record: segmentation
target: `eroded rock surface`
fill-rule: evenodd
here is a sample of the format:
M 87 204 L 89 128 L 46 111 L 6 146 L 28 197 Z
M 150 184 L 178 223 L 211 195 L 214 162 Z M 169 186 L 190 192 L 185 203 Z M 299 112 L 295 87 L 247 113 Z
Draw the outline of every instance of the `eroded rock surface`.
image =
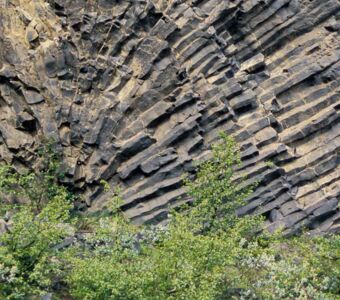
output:
M 269 229 L 285 226 L 287 233 L 308 225 L 315 232 L 336 231 L 339 225 L 340 171 L 339 161 L 340 135 L 339 112 L 340 108 L 339 87 L 340 60 L 339 33 L 340 3 L 336 0 L 142 0 L 138 1 L 98 0 L 94 1 L 78 0 L 0 0 L 1 11 L 0 28 L 0 159 L 20 167 L 33 167 L 35 162 L 34 150 L 45 136 L 56 139 L 63 151 L 68 168 L 67 181 L 83 193 L 89 210 L 102 209 L 106 200 L 99 182 L 103 178 L 113 186 L 120 184 L 124 191 L 124 211 L 134 222 L 161 222 L 166 216 L 168 209 L 186 200 L 185 191 L 181 186 L 183 172 L 193 172 L 192 162 L 209 157 L 209 147 L 218 137 L 219 130 L 233 135 L 241 145 L 243 166 L 238 170 L 238 175 L 248 174 L 248 183 L 261 182 L 241 213 L 259 212 L 267 216 Z

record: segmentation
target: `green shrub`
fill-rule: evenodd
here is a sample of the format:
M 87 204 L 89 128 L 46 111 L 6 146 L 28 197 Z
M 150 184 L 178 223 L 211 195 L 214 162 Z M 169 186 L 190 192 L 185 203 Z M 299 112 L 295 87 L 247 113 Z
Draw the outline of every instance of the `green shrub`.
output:
M 232 183 L 234 165 L 239 162 L 238 150 L 235 143 L 232 139 L 222 136 L 222 143 L 213 147 L 213 159 L 199 164 L 196 181 L 185 180 L 189 193 L 195 200 L 194 205 L 185 207 L 184 212 L 171 212 L 168 228 L 152 228 L 145 227 L 136 229 L 119 220 L 119 213 L 111 221 L 107 218 L 105 228 L 111 228 L 112 242 L 97 239 L 97 250 L 101 249 L 101 254 L 91 249 L 84 252 L 78 251 L 79 256 L 70 255 L 73 267 L 69 277 L 72 294 L 79 299 L 214 299 L 224 293 L 227 286 L 237 284 L 237 278 L 230 275 L 238 276 L 237 271 L 236 258 L 239 254 L 240 242 L 243 238 L 250 242 L 257 239 L 256 234 L 261 218 L 248 216 L 244 218 L 237 218 L 235 211 L 241 205 L 252 190 Z M 135 235 L 138 229 L 140 234 Z M 102 249 L 107 247 L 106 251 Z
M 339 237 L 328 237 L 310 238 L 306 237 L 284 238 L 279 233 L 272 235 L 259 231 L 263 218 L 254 216 L 237 217 L 235 211 L 242 205 L 251 191 L 251 187 L 245 188 L 242 180 L 235 184 L 233 168 L 240 162 L 238 149 L 234 141 L 222 134 L 222 143 L 213 146 L 213 158 L 200 164 L 197 169 L 197 177 L 193 180 L 186 179 L 187 192 L 196 200 L 192 206 L 187 206 L 181 212 L 171 211 L 168 227 L 145 227 L 136 228 L 129 224 L 115 211 L 114 218 L 101 219 L 100 230 L 89 236 L 92 241 L 93 248 L 75 250 L 70 257 L 72 267 L 68 277 L 71 294 L 77 299 L 155 299 L 191 299 L 195 300 L 214 299 L 336 299 L 339 291 L 339 268 L 338 261 Z
M 57 156 L 47 148 L 42 151 L 43 160 L 37 172 L 20 174 L 9 166 L 0 166 L 0 192 L 13 195 L 21 200 L 18 205 L 5 208 L 12 213 L 10 230 L 0 236 L 0 299 L 33 299 L 52 291 L 55 299 L 76 299 L 101 300 L 112 299 L 137 300 L 190 299 L 194 300 L 251 299 L 337 299 L 340 292 L 339 237 L 333 236 L 312 238 L 307 236 L 283 237 L 279 232 L 270 235 L 262 230 L 263 220 L 260 216 L 237 217 L 236 212 L 251 192 L 252 187 L 244 187 L 244 179 L 235 180 L 233 169 L 240 161 L 236 142 L 222 134 L 220 144 L 212 147 L 213 158 L 198 165 L 196 179 L 185 181 L 189 193 L 195 200 L 192 205 L 184 205 L 179 211 L 170 211 L 168 226 L 133 226 L 120 211 L 121 200 L 119 190 L 115 190 L 110 208 L 110 214 L 94 217 L 86 216 L 86 221 L 70 218 L 73 196 L 55 179 L 61 174 Z M 78 233 L 75 242 L 69 248 L 57 247 L 68 236 L 76 237 L 77 223 L 87 228 Z M 104 188 L 109 191 L 109 184 L 103 181 Z
M 41 159 L 39 168 L 37 172 L 18 173 L 11 167 L 7 165 L 0 166 L 0 192 L 13 196 L 20 201 L 15 205 L 3 205 L 12 215 L 8 231 L 0 235 L 0 299 L 25 299 L 33 295 L 41 295 L 51 291 L 53 282 L 60 272 L 57 257 L 59 253 L 54 247 L 66 237 L 72 235 L 74 230 L 69 222 L 70 218 L 69 212 L 72 207 L 72 197 L 65 187 L 58 184 L 57 178 L 60 173 L 60 167 L 56 156 L 50 155 L 52 144 L 48 144 L 41 149 Z

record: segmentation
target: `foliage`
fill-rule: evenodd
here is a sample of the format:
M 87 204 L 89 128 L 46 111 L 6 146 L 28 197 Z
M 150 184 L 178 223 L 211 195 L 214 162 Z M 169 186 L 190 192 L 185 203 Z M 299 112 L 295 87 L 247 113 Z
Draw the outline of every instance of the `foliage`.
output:
M 37 163 L 34 167 L 35 171 L 29 171 L 19 172 L 13 167 L 7 164 L 0 166 L 0 193 L 13 196 L 14 198 L 19 200 L 17 204 L 21 204 L 26 203 L 37 211 L 40 211 L 50 199 L 58 195 L 59 195 L 61 187 L 58 182 L 63 176 L 62 167 L 60 164 L 61 159 L 55 150 L 55 143 L 51 140 L 44 142 L 37 152 Z M 72 195 L 68 193 L 67 197 L 72 199 Z M 0 197 L 0 203 L 3 202 Z
M 286 238 L 277 233 L 273 236 L 259 230 L 263 220 L 259 217 L 253 216 L 238 218 L 235 212 L 242 204 L 251 191 L 251 187 L 243 187 L 243 181 L 235 182 L 233 167 L 240 162 L 236 142 L 222 134 L 222 143 L 214 146 L 212 159 L 201 163 L 198 167 L 196 180 L 185 179 L 188 192 L 195 200 L 193 206 L 188 206 L 181 212 L 172 211 L 167 227 L 149 227 L 135 228 L 124 221 L 116 211 L 112 219 L 107 219 L 99 227 L 101 233 L 104 227 L 110 231 L 111 240 L 105 240 L 104 236 L 92 235 L 99 245 L 84 252 L 78 250 L 79 256 L 71 255 L 72 267 L 68 280 L 72 294 L 77 299 L 231 299 L 335 299 L 338 292 L 339 269 L 335 265 L 337 257 L 335 251 L 340 240 L 336 237 L 311 239 L 306 237 Z
M 186 180 L 190 196 L 197 198 L 192 207 L 187 206 L 183 213 L 172 211 L 169 224 L 166 228 L 162 227 L 150 227 L 136 228 L 128 225 L 117 210 L 117 206 L 113 205 L 115 213 L 111 219 L 101 220 L 99 230 L 90 236 L 90 240 L 96 240 L 97 246 L 86 251 L 78 251 L 82 256 L 70 255 L 73 267 L 69 277 L 69 282 L 73 295 L 80 299 L 214 299 L 219 293 L 226 280 L 226 268 L 235 268 L 233 257 L 236 254 L 234 244 L 238 244 L 241 237 L 246 236 L 250 240 L 259 218 L 249 217 L 242 219 L 236 219 L 235 210 L 250 192 L 250 188 L 243 188 L 232 184 L 233 167 L 238 161 L 237 148 L 234 141 L 224 136 L 222 144 L 213 147 L 213 159 L 202 163 L 199 167 L 197 178 L 194 182 Z M 104 239 L 108 235 L 97 235 L 105 229 L 110 231 L 111 240 Z M 234 227 L 240 227 L 231 231 L 231 220 Z M 226 226 L 226 220 L 230 226 Z
M 239 282 L 239 287 L 244 289 L 242 293 L 245 299 L 332 299 L 336 299 L 340 291 L 339 272 L 340 268 L 339 261 L 339 236 L 319 237 L 298 236 L 300 237 L 286 238 L 278 235 L 275 237 L 271 236 L 266 239 L 268 245 L 264 247 L 259 244 L 260 239 L 256 243 L 248 244 L 239 254 L 237 262 L 238 268 L 242 275 Z
M 270 235 L 262 230 L 263 220 L 260 216 L 237 217 L 236 212 L 251 192 L 252 187 L 246 187 L 243 178 L 234 178 L 234 166 L 240 163 L 238 146 L 232 139 L 222 134 L 220 144 L 213 146 L 211 159 L 197 165 L 197 178 L 185 180 L 189 195 L 195 199 L 193 203 L 171 212 L 167 226 L 135 226 L 125 219 L 120 209 L 122 202 L 119 188 L 114 190 L 109 214 L 98 217 L 87 216 L 87 230 L 74 228 L 70 215 L 72 197 L 66 189 L 58 183 L 53 174 L 59 174 L 59 166 L 54 163 L 40 173 L 17 174 L 10 166 L 0 167 L 0 189 L 25 198 L 27 204 L 14 208 L 10 231 L 0 236 L 0 296 L 9 299 L 25 299 L 52 291 L 62 299 L 85 299 L 94 300 L 119 299 L 130 300 L 191 299 L 195 300 L 254 299 L 336 299 L 340 291 L 339 237 L 335 236 L 311 238 L 307 236 L 283 237 L 279 232 Z M 68 236 L 75 236 L 73 245 L 68 247 L 57 247 Z M 110 185 L 102 180 L 105 190 L 109 191 Z M 63 284 L 61 289 L 56 289 L 56 283 Z
M 220 229 L 224 231 L 228 229 L 234 228 L 235 224 L 240 220 L 235 213 L 239 207 L 245 204 L 245 199 L 251 194 L 253 186 L 243 187 L 243 181 L 237 183 L 234 179 L 234 167 L 240 164 L 240 157 L 239 150 L 235 141 L 230 137 L 222 133 L 220 135 L 222 142 L 212 146 L 212 158 L 198 164 L 197 169 L 197 175 L 195 180 L 190 180 L 188 176 L 184 181 L 188 189 L 188 193 L 195 201 L 195 208 L 191 213 L 189 224 L 199 220 L 199 224 L 204 224 L 204 231 L 216 230 Z
M 60 272 L 56 258 L 58 252 L 54 247 L 66 237 L 73 234 L 73 230 L 69 220 L 69 212 L 72 207 L 72 197 L 65 187 L 58 184 L 57 177 L 60 173 L 57 156 L 50 155 L 53 144 L 48 143 L 40 151 L 41 158 L 40 165 L 37 172 L 29 172 L 21 174 L 15 171 L 13 167 L 6 165 L 0 166 L 0 192 L 20 199 L 18 205 L 11 207 L 7 206 L 7 210 L 12 214 L 10 227 L 8 231 L 0 235 L 0 297 L 8 299 L 23 299 L 31 295 L 37 295 L 45 293 L 51 289 L 53 279 Z

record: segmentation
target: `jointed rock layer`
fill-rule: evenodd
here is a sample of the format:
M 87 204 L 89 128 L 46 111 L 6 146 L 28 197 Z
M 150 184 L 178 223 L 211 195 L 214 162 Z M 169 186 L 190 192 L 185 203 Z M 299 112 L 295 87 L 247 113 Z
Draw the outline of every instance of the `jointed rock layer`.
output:
M 260 183 L 241 213 L 257 212 L 267 216 L 270 230 L 284 225 L 288 233 L 306 226 L 318 233 L 337 230 L 339 221 L 340 175 L 339 159 L 340 139 L 339 111 L 340 107 L 339 89 L 340 57 L 339 32 L 340 2 L 336 0 L 186 0 L 120 0 L 58 0 L 50 1 L 0 0 L 0 159 L 19 167 L 34 167 L 35 151 L 45 136 L 57 140 L 68 167 L 67 182 L 83 193 L 89 210 L 100 210 L 107 201 L 100 180 L 104 179 L 114 186 L 121 184 L 126 215 L 138 223 L 158 223 L 165 219 L 168 209 L 188 200 L 182 185 L 182 173 L 193 171 L 193 162 L 210 157 L 210 144 L 217 141 L 219 132 L 223 131 L 235 137 L 242 149 L 242 165 L 237 172 L 238 176 L 247 175 L 247 184 Z

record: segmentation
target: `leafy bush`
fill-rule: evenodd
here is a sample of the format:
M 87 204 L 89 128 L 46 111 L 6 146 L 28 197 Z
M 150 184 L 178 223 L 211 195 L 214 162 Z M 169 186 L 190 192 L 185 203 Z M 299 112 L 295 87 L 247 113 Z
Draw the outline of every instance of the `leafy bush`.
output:
M 234 141 L 222 134 L 222 143 L 212 147 L 213 158 L 200 164 L 197 170 L 197 178 L 193 181 L 186 179 L 187 192 L 196 200 L 192 206 L 188 206 L 181 212 L 171 211 L 168 227 L 149 227 L 135 228 L 122 219 L 115 209 L 114 218 L 103 220 L 99 228 L 107 230 L 112 240 L 107 241 L 107 235 L 99 236 L 96 232 L 89 238 L 96 240 L 97 246 L 84 251 L 77 250 L 70 255 L 72 268 L 68 278 L 71 293 L 77 299 L 233 299 L 336 299 L 339 289 L 339 269 L 336 265 L 338 256 L 339 237 L 319 238 L 298 237 L 292 238 L 284 238 L 278 233 L 273 236 L 259 230 L 262 223 L 262 217 L 248 216 L 239 219 L 235 213 L 251 192 L 251 188 L 244 188 L 242 180 L 237 185 L 233 179 L 233 167 L 239 163 L 239 152 Z
M 25 299 L 50 292 L 61 299 L 122 299 L 130 300 L 191 299 L 195 300 L 252 299 L 338 299 L 340 282 L 339 249 L 339 236 L 311 238 L 307 236 L 283 237 L 279 232 L 271 235 L 261 230 L 264 220 L 258 216 L 237 217 L 236 212 L 251 192 L 252 187 L 244 187 L 244 180 L 235 181 L 233 169 L 240 161 L 237 146 L 232 139 L 222 134 L 220 144 L 212 147 L 212 159 L 198 164 L 196 179 L 185 181 L 189 193 L 195 200 L 192 204 L 183 206 L 179 211 L 171 211 L 167 226 L 134 226 L 126 220 L 120 210 L 121 201 L 118 189 L 114 193 L 109 215 L 93 218 L 87 215 L 87 230 L 74 234 L 76 223 L 70 216 L 72 197 L 68 191 L 55 180 L 60 168 L 55 157 L 46 155 L 47 159 L 38 173 L 17 174 L 10 166 L 0 167 L 0 192 L 6 191 L 24 199 L 25 204 L 12 208 L 12 223 L 10 231 L 0 236 L 0 297 L 7 299 Z M 67 248 L 57 247 L 68 236 L 75 236 L 73 245 Z M 104 182 L 105 190 L 109 189 L 108 183 Z
M 224 137 L 224 143 L 213 147 L 213 159 L 200 164 L 196 181 L 186 180 L 190 195 L 197 198 L 192 207 L 187 206 L 183 213 L 173 211 L 170 216 L 170 221 L 167 228 L 151 228 L 145 227 L 137 233 L 122 220 L 120 215 L 116 213 L 111 223 L 107 219 L 104 227 L 112 229 L 110 242 L 98 239 L 97 244 L 102 246 L 81 253 L 78 257 L 71 255 L 73 268 L 69 277 L 69 282 L 73 295 L 80 299 L 214 299 L 219 296 L 227 284 L 231 284 L 228 272 L 236 272 L 235 258 L 238 254 L 239 245 L 242 238 L 250 241 L 257 238 L 254 232 L 259 224 L 259 218 L 250 216 L 240 219 L 236 217 L 235 211 L 243 202 L 245 198 L 250 192 L 249 188 L 232 185 L 233 165 L 238 162 L 237 148 L 233 140 Z M 96 232 L 92 238 L 97 236 Z
M 58 243 L 62 242 L 64 238 L 73 234 L 73 229 L 69 222 L 70 218 L 69 212 L 72 207 L 72 196 L 65 187 L 58 184 L 57 177 L 60 171 L 59 158 L 51 153 L 53 144 L 49 143 L 42 148 L 40 153 L 41 159 L 37 172 L 28 172 L 20 174 L 10 166 L 6 165 L 0 166 L 0 192 L 14 197 L 18 200 L 16 205 L 2 203 L 7 210 L 12 214 L 11 223 L 8 231 L 0 235 L 0 297 L 7 299 L 25 299 L 29 296 L 45 294 L 50 291 L 55 278 L 60 272 L 57 259 L 58 251 L 55 247 Z

